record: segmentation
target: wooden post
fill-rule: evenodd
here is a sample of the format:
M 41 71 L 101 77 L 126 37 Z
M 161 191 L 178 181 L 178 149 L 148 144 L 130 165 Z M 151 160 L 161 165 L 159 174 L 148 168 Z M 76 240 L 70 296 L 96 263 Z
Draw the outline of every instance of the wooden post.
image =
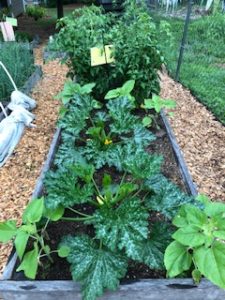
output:
M 63 9 L 63 0 L 57 0 L 57 19 L 59 19 L 63 17 L 64 16 Z

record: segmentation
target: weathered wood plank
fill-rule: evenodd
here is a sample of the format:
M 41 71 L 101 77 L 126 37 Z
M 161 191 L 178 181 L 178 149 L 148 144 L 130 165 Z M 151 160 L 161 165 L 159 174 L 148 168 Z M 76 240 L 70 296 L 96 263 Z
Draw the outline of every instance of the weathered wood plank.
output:
M 115 292 L 108 292 L 98 299 L 101 300 L 178 300 L 225 300 L 225 291 L 216 287 L 207 280 L 203 280 L 199 286 L 193 285 L 192 279 L 150 279 L 148 280 L 141 280 L 130 284 L 120 285 L 119 290 Z M 63 299 L 68 300 L 81 300 L 80 285 L 72 281 L 26 281 L 22 282 L 14 281 L 0 281 L 0 287 L 1 295 L 4 300 L 41 300 L 39 299 L 48 300 L 59 300 Z

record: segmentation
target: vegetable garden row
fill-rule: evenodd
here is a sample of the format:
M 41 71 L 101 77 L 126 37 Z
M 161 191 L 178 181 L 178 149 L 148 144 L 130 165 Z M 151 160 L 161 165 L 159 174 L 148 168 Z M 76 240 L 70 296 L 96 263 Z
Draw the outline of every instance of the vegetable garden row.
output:
M 225 225 L 224 220 L 225 204 L 212 202 L 204 195 L 193 196 L 187 194 L 183 185 L 178 186 L 165 176 L 162 165 L 167 163 L 160 154 L 152 151 L 163 131 L 159 113 L 162 108 L 173 109 L 176 103 L 172 100 L 164 100 L 159 97 L 159 83 L 158 72 L 164 60 L 158 46 L 156 26 L 146 11 L 145 7 L 131 0 L 127 4 L 123 15 L 103 14 L 100 8 L 93 6 L 76 10 L 73 15 L 58 21 L 59 32 L 50 44 L 48 49 L 66 52 L 67 56 L 63 60 L 69 67 L 72 80 L 66 82 L 63 91 L 56 96 L 62 103 L 58 124 L 61 131 L 60 141 L 51 168 L 45 175 L 42 197 L 33 200 L 29 203 L 22 216 L 22 223 L 19 227 L 16 220 L 10 220 L 0 223 L 0 242 L 7 242 L 13 240 L 18 258 L 16 266 L 16 272 L 24 271 L 25 279 L 72 279 L 81 283 L 83 299 L 93 300 L 102 295 L 105 290 L 116 290 L 121 282 L 128 278 L 136 267 L 132 278 L 150 278 L 145 273 L 151 273 L 150 277 L 192 277 L 197 285 L 204 276 L 220 287 L 224 288 Z M 105 55 L 105 45 L 111 45 L 113 62 L 97 66 L 90 66 L 90 48 L 99 46 Z

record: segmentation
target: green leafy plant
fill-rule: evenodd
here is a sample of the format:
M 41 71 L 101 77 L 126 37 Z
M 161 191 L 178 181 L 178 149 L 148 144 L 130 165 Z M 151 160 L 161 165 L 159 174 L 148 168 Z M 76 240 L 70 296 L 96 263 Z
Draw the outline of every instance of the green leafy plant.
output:
M 36 21 L 39 19 L 43 18 L 46 14 L 46 10 L 45 8 L 38 5 L 28 5 L 26 8 L 26 14 L 30 17 L 34 18 L 35 22 Z
M 30 50 L 30 47 L 28 43 L 22 44 L 14 42 L 8 43 L 0 43 L 0 59 L 6 66 L 15 82 L 18 88 L 21 88 L 32 73 L 34 69 L 34 59 L 32 54 Z M 0 100 L 7 99 L 12 91 L 13 91 L 13 87 L 6 74 L 1 69 L 0 76 Z
M 140 106 L 146 110 L 152 110 L 156 113 L 159 114 L 162 108 L 163 109 L 172 109 L 176 107 L 176 102 L 173 100 L 168 99 L 166 100 L 162 99 L 160 96 L 154 95 L 153 95 L 152 99 L 146 99 L 144 100 L 144 104 Z M 154 114 L 150 114 L 149 112 L 148 116 L 145 116 L 142 121 L 143 125 L 147 127 L 152 125 L 153 120 L 157 127 L 157 124 L 156 119 Z
M 142 1 L 138 6 L 136 1 L 130 0 L 132 1 L 126 1 L 125 8 L 125 12 L 122 18 L 111 29 L 114 48 L 115 67 L 112 76 L 119 82 L 123 82 L 129 79 L 133 79 L 136 82 L 133 94 L 138 104 L 142 103 L 143 99 L 151 96 L 153 93 L 158 94 L 159 90 L 159 84 L 157 71 L 161 66 L 163 59 L 157 45 L 157 34 L 156 27 L 150 16 L 146 11 L 147 10 Z
M 126 82 L 125 83 L 122 87 L 111 90 L 105 95 L 105 99 L 111 99 L 121 97 L 128 97 L 129 100 L 133 102 L 135 101 L 135 98 L 132 96 L 131 95 L 132 90 L 134 89 L 135 82 L 134 80 L 130 80 Z
M 64 129 L 63 139 L 67 146 L 61 145 L 57 155 L 57 161 L 61 162 L 67 160 L 71 163 L 74 161 L 74 147 L 76 143 L 81 143 L 78 152 L 87 159 L 87 161 L 95 165 L 95 167 L 99 168 L 108 163 L 111 165 L 121 166 L 121 162 L 118 161 L 116 154 L 119 148 L 126 156 L 126 145 L 128 141 L 133 144 L 133 152 L 146 146 L 155 139 L 154 135 L 142 126 L 141 119 L 132 114 L 135 107 L 134 103 L 130 101 L 129 97 L 123 96 L 109 100 L 106 105 L 107 109 L 100 110 L 101 104 L 93 98 L 90 94 L 93 85 L 88 84 L 81 87 L 79 84 L 76 84 L 71 81 L 65 84 L 64 90 L 56 97 L 61 98 L 63 105 L 61 112 L 61 118 L 59 122 L 59 126 Z M 130 82 L 126 82 L 123 87 L 127 85 L 127 89 L 131 91 L 134 81 L 129 88 Z M 79 135 L 82 131 L 82 137 Z
M 5 8 L 1 8 L 0 11 L 0 20 L 1 22 L 5 21 L 5 18 L 10 15 L 10 8 L 4 7 Z
M 58 49 L 67 53 L 67 58 L 63 60 L 69 67 L 71 77 L 76 76 L 77 80 L 82 84 L 92 81 L 96 83 L 98 94 L 103 98 L 106 92 L 112 87 L 116 88 L 128 80 L 135 80 L 136 84 L 133 93 L 138 103 L 141 103 L 143 98 L 159 92 L 159 86 L 157 70 L 161 67 L 162 57 L 157 47 L 156 29 L 154 24 L 148 14 L 135 3 L 135 1 L 131 1 L 132 5 L 126 3 L 126 13 L 119 19 L 111 14 L 103 14 L 100 8 L 94 6 L 82 8 L 73 12 L 73 16 L 64 18 L 58 21 L 59 34 L 58 32 L 51 47 Z M 91 65 L 90 48 L 106 45 L 113 45 L 113 55 L 115 59 L 113 63 L 109 64 L 92 67 Z M 123 89 L 120 90 L 116 89 L 106 96 L 113 95 L 124 95 Z
M 10 220 L 0 223 L 0 242 L 5 243 L 11 240 L 13 240 L 18 255 L 21 262 L 16 271 L 24 271 L 25 275 L 29 278 L 34 279 L 36 276 L 39 264 L 41 264 L 40 259 L 46 256 L 52 263 L 51 253 L 56 251 L 51 251 L 50 247 L 46 244 L 45 239 L 47 239 L 47 234 L 46 229 L 50 220 L 52 221 L 56 221 L 61 218 L 65 210 L 61 207 L 57 207 L 57 209 L 53 211 L 49 211 L 45 209 L 44 204 L 44 198 L 39 198 L 41 199 L 36 199 L 30 202 L 26 208 L 22 216 L 22 225 L 17 227 L 16 221 Z M 47 218 L 45 222 L 43 227 L 38 228 L 38 224 L 44 216 Z M 28 245 L 32 250 L 27 249 Z
M 85 84 L 87 85 L 81 86 L 80 84 L 76 83 L 74 83 L 71 79 L 64 84 L 63 92 L 62 90 L 55 98 L 61 100 L 62 102 L 62 104 L 66 105 L 73 97 L 76 94 L 84 95 L 85 94 L 90 94 L 92 91 L 95 85 L 95 83 Z
M 225 235 L 225 225 L 224 218 L 225 212 L 225 203 L 213 203 L 205 196 L 201 195 L 197 197 L 202 203 L 204 207 L 203 210 L 197 207 L 189 204 L 182 206 L 178 213 L 173 219 L 173 223 L 178 229 L 172 236 L 174 240 L 166 249 L 164 260 L 167 271 L 167 276 L 172 277 L 176 276 L 192 268 L 192 275 L 195 281 L 198 283 L 202 275 L 220 287 L 225 288 L 224 272 Z
M 111 16 L 103 14 L 101 8 L 93 6 L 76 9 L 71 16 L 66 17 L 58 21 L 57 26 L 60 30 L 59 32 L 55 37 L 54 42 L 51 47 L 54 48 L 54 44 L 57 51 L 58 50 L 66 52 L 69 58 L 63 59 L 69 66 L 69 73 L 72 78 L 76 75 L 76 77 L 80 84 L 84 84 L 88 82 L 95 82 L 99 93 L 103 94 L 108 89 L 109 83 L 109 77 L 106 65 L 92 67 L 91 63 L 90 49 L 93 47 L 102 46 L 103 42 L 103 35 L 105 43 L 111 42 L 106 33 L 109 31 L 112 23 Z

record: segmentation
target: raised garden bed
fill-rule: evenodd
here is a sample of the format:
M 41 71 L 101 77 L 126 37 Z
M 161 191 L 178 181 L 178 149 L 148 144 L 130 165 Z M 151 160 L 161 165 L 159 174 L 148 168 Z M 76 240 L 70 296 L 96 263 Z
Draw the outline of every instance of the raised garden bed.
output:
M 204 279 L 198 286 L 194 284 L 192 279 L 135 279 L 131 275 L 131 279 L 127 278 L 123 280 L 118 291 L 113 293 L 108 292 L 98 299 L 107 300 L 130 299 L 134 297 L 141 300 L 150 299 L 159 300 L 164 299 L 171 300 L 180 299 L 189 300 L 190 298 L 194 300 L 207 299 L 215 299 L 220 300 L 224 299 L 225 292 Z M 16 299 L 27 300 L 31 298 L 35 300 L 42 298 L 46 300 L 59 299 L 82 299 L 80 284 L 70 280 L 64 280 L 59 276 L 58 280 L 39 280 L 31 281 L 24 278 L 23 274 L 14 272 L 17 261 L 17 255 L 12 253 L 3 275 L 2 281 L 0 281 L 0 293 L 4 300 L 12 300 Z M 171 158 L 170 165 L 174 172 L 174 162 L 177 161 L 177 170 L 176 179 L 182 184 L 179 175 L 179 170 L 183 181 L 183 187 L 192 194 L 196 195 L 196 190 L 183 159 L 183 157 L 172 131 L 168 120 L 164 112 L 161 112 L 162 127 L 158 139 L 162 141 L 166 139 L 167 146 L 171 147 L 170 155 L 174 152 L 174 157 Z M 61 139 L 61 129 L 57 129 L 50 147 L 49 153 L 39 178 L 32 196 L 33 199 L 42 196 L 44 191 L 43 180 L 47 171 L 51 168 L 57 148 Z M 66 271 L 63 266 L 63 275 Z
M 225 287 L 223 264 L 225 258 L 224 231 L 224 219 L 225 205 L 221 203 L 214 204 L 204 195 L 195 196 L 197 192 L 184 163 L 180 151 L 164 113 L 159 114 L 161 108 L 174 108 L 174 100 L 162 100 L 157 94 L 159 90 L 158 73 L 162 60 L 157 45 L 156 35 L 148 15 L 134 3 L 133 7 L 128 6 L 123 18 L 115 22 L 93 6 L 77 12 L 76 18 L 65 18 L 62 23 L 62 28 L 56 41 L 57 48 L 70 54 L 67 61 L 71 77 L 75 75 L 80 84 L 70 81 L 66 82 L 63 90 L 58 96 L 62 103 L 58 130 L 53 141 L 48 158 L 32 197 L 39 197 L 29 203 L 22 216 L 22 225 L 18 227 L 16 221 L 10 219 L 0 224 L 0 238 L 3 243 L 13 239 L 18 257 L 13 254 L 5 270 L 2 288 L 0 282 L 0 290 L 6 299 L 21 296 L 23 300 L 32 297 L 50 299 L 54 298 L 81 299 L 89 300 L 102 299 L 129 299 L 135 296 L 136 299 L 161 299 L 164 291 L 167 299 L 186 298 L 206 298 L 213 293 L 218 298 L 225 292 L 204 281 L 198 286 L 190 283 L 190 279 L 165 280 L 165 276 L 188 278 L 192 276 L 196 282 L 200 282 L 202 274 L 220 287 Z M 90 67 L 90 46 L 96 46 L 97 35 L 104 41 L 112 42 L 115 48 L 113 65 L 104 64 L 96 68 Z M 15 280 L 19 287 L 14 294 L 12 284 Z M 102 24 L 106 25 L 104 38 Z M 108 290 L 114 291 L 118 288 L 116 293 L 107 293 Z M 59 283 L 60 279 L 60 283 L 54 291 L 52 287 Z M 76 45 L 67 41 L 78 41 Z M 207 296 L 201 291 L 205 289 Z M 37 280 L 31 282 L 28 278 Z

